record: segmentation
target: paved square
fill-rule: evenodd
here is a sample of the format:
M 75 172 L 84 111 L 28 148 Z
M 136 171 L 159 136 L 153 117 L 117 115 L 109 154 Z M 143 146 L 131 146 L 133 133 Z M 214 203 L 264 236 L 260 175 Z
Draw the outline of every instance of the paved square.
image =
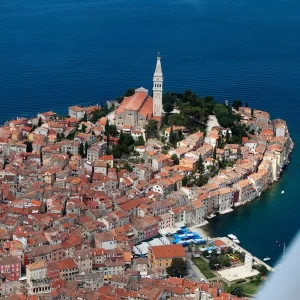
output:
M 258 275 L 259 273 L 256 269 L 252 269 L 250 270 L 248 266 L 244 265 L 243 266 L 235 267 L 217 272 L 218 274 L 228 281 L 234 281 L 240 279 L 248 278 L 249 277 Z

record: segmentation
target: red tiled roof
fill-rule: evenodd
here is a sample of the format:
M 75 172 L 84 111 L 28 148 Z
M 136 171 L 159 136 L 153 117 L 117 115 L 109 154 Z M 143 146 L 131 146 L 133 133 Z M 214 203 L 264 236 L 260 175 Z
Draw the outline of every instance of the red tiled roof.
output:
M 139 113 L 144 116 L 148 118 L 150 118 L 152 116 L 153 110 L 153 99 L 150 97 L 147 98 L 147 99 L 140 110 L 140 112 Z
M 180 244 L 176 245 L 176 244 L 172 245 L 166 245 L 156 246 L 152 246 L 151 249 L 156 259 L 174 258 L 179 257 L 185 257 L 185 251 L 182 245 Z
M 141 92 L 136 92 L 133 96 L 129 97 L 130 99 L 128 103 L 126 104 L 125 109 L 128 110 L 139 110 L 141 107 L 143 103 L 147 96 L 147 93 L 145 92 L 139 91 Z

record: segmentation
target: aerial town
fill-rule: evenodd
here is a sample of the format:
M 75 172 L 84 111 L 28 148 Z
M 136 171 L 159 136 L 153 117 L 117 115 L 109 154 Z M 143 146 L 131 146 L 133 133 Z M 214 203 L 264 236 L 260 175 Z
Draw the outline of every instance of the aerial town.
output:
M 239 248 L 237 239 L 220 238 L 208 240 L 202 232 L 201 227 L 218 214 L 226 214 L 256 199 L 277 180 L 287 164 L 294 145 L 290 137 L 286 121 L 279 119 L 271 120 L 267 112 L 240 105 L 216 104 L 215 109 L 200 118 L 190 110 L 188 120 L 183 124 L 187 104 L 171 107 L 168 112 L 163 100 L 163 76 L 160 57 L 158 54 L 153 81 L 153 97 L 148 94 L 148 90 L 141 87 L 118 100 L 108 101 L 102 107 L 98 105 L 86 107 L 76 105 L 68 108 L 68 115 L 61 116 L 52 111 L 37 114 L 34 118 L 19 118 L 8 121 L 0 128 L 0 274 L 1 278 L 0 287 L 1 299 L 144 299 L 166 299 L 227 300 L 246 299 L 248 295 L 238 295 L 236 286 L 228 292 L 228 284 L 247 281 L 259 275 L 252 257 L 248 254 L 240 260 L 230 252 Z M 211 267 L 215 280 L 211 280 L 198 266 L 197 259 L 204 256 Z M 218 263 L 212 264 L 208 258 L 215 253 L 220 254 L 225 262 L 218 272 Z M 233 126 L 223 127 L 228 118 L 220 113 L 221 109 L 229 111 L 235 122 Z M 193 95 L 187 95 L 192 106 Z M 178 266 L 183 262 L 183 272 Z M 204 105 L 211 103 L 208 98 Z M 204 129 L 199 129 L 204 121 Z

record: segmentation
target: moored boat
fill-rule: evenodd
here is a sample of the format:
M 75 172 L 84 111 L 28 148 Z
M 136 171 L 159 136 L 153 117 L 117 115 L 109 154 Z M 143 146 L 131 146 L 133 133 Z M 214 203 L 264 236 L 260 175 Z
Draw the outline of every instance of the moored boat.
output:
M 237 237 L 236 236 L 232 234 L 229 234 L 227 235 L 229 239 L 230 238 L 232 240 L 237 239 Z

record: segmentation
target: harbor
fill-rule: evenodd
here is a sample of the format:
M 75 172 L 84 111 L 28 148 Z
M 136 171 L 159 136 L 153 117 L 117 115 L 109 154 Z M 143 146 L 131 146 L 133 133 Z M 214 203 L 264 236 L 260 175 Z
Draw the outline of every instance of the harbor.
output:
M 208 242 L 211 241 L 220 240 L 225 243 L 228 247 L 232 247 L 233 249 L 244 253 L 252 256 L 255 264 L 261 264 L 266 266 L 269 271 L 273 271 L 275 270 L 264 261 L 264 260 L 254 256 L 247 250 L 244 248 L 239 244 L 238 244 L 228 237 L 216 237 L 214 238 L 210 237 L 203 227 L 195 226 L 190 228 L 190 230 L 192 230 L 196 232 L 201 236 Z M 238 240 L 240 244 L 240 242 L 236 236 L 232 234 L 229 234 L 232 238 Z

